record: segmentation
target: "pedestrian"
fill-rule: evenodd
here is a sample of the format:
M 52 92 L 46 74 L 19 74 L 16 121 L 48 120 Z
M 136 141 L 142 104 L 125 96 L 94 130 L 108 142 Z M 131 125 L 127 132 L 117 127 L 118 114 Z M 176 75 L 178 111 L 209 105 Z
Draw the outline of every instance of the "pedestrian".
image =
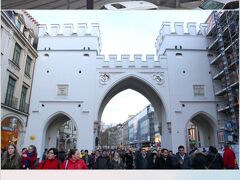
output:
M 204 152 L 202 152 L 198 149 L 197 148 L 193 154 L 192 159 L 192 168 L 195 169 L 207 169 L 208 167 L 208 162 L 207 157 Z
M 235 169 L 236 165 L 236 158 L 235 154 L 232 149 L 231 149 L 229 144 L 226 144 L 224 150 L 223 158 L 224 160 L 224 168 L 227 169 Z
M 222 169 L 224 168 L 224 164 L 223 157 L 219 154 L 217 149 L 215 147 L 211 146 L 209 147 L 209 151 L 207 155 L 208 165 L 208 169 Z
M 20 169 L 21 167 L 21 158 L 18 152 L 17 153 L 17 149 L 15 145 L 13 144 L 9 144 L 6 151 L 3 154 L 1 160 L 1 169 Z
M 148 159 L 146 151 L 143 147 L 141 150 L 141 152 L 136 158 L 136 169 L 148 169 L 149 167 L 149 157 Z
M 125 168 L 128 169 L 133 169 L 133 151 L 132 153 L 131 149 L 128 149 L 125 155 Z
M 149 161 L 148 169 L 159 169 L 159 163 L 158 152 L 157 151 L 153 151 L 150 156 Z
M 83 159 L 86 164 L 88 167 L 88 169 L 92 169 L 92 159 L 90 155 L 88 154 L 88 150 L 85 150 L 84 153 L 85 153 L 82 159 Z
M 121 157 L 120 158 L 120 154 L 118 152 L 114 152 L 113 157 L 110 163 L 110 169 L 124 169 L 124 164 Z
M 173 158 L 172 160 L 173 168 L 176 169 L 191 169 L 191 162 L 189 156 L 185 153 L 185 149 L 184 146 L 180 145 L 178 148 L 178 152 L 176 154 Z
M 70 170 L 79 169 L 88 169 L 87 165 L 85 163 L 81 158 L 80 160 L 80 153 L 78 149 L 70 149 L 68 155 L 66 159 L 61 167 L 63 169 L 72 169 Z
M 60 166 L 62 166 L 62 164 L 60 160 L 58 160 L 58 150 L 55 148 L 51 148 L 46 152 L 46 156 L 45 160 L 41 160 L 43 161 L 39 164 L 38 169 L 61 169 L 59 168 L 64 169 Z
M 42 156 L 42 160 L 46 160 L 48 149 L 46 148 L 45 147 L 44 152 Z
M 37 150 L 35 146 L 34 145 L 30 145 L 28 148 L 26 156 L 25 155 L 22 157 L 26 158 L 24 162 L 22 163 L 25 163 L 21 166 L 24 166 L 26 170 L 27 169 L 34 169 L 36 168 L 37 160 Z
M 162 169 L 172 169 L 173 167 L 172 162 L 172 158 L 169 154 L 169 153 L 168 149 L 164 148 L 161 150 L 161 154 L 162 154 L 159 159 L 159 168 Z
M 6 150 L 6 148 L 2 148 L 1 151 L 1 158 L 3 155 Z
M 96 168 L 99 169 L 109 169 L 110 165 L 110 159 L 107 155 L 106 149 L 105 151 L 104 149 L 102 153 L 97 159 L 96 164 Z
M 172 153 L 174 152 L 171 150 L 168 151 L 169 157 L 174 158 L 172 157 L 176 155 Z
M 26 169 L 27 153 L 27 148 L 22 148 L 21 158 L 22 164 L 22 168 L 25 169 Z
M 100 155 L 100 154 L 99 150 L 95 150 L 97 151 L 93 152 L 91 157 L 92 159 L 92 169 L 96 169 L 97 167 L 97 159 Z
M 61 149 L 58 153 L 58 159 L 63 163 L 65 159 L 67 154 L 65 150 L 62 148 Z

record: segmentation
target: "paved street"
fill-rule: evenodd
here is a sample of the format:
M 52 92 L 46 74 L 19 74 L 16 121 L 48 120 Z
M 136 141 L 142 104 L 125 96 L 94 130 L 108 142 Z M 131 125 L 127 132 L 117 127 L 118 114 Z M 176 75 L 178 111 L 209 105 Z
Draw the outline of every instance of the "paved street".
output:
M 2 0 L 2 9 L 86 9 L 86 0 Z M 118 2 L 122 0 L 94 0 L 94 9 L 98 9 L 104 5 L 105 4 L 113 2 Z M 185 3 L 181 3 L 180 8 L 176 8 L 179 9 L 192 9 L 196 7 L 200 4 L 200 1 L 193 1 L 195 2 Z M 159 6 L 160 9 L 174 9 L 169 7 L 163 6 Z

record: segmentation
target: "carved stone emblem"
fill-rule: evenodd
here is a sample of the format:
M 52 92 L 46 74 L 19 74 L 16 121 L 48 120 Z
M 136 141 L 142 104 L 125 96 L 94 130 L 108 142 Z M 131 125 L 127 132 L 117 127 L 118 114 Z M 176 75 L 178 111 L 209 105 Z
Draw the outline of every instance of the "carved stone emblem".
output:
M 155 73 L 154 75 L 153 73 L 153 78 L 157 83 L 158 85 L 162 85 L 163 84 L 165 80 L 164 77 L 164 73 Z
M 110 75 L 107 73 L 101 73 L 99 77 L 99 82 L 101 85 L 105 85 L 108 80 L 110 79 Z

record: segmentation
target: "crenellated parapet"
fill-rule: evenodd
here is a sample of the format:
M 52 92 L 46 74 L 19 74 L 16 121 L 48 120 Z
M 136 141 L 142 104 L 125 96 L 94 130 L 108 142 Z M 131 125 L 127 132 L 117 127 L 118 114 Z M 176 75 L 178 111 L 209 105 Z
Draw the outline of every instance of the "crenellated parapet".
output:
M 160 51 L 163 53 L 164 53 L 165 49 L 170 48 L 176 49 L 180 49 L 189 48 L 187 47 L 191 45 L 189 44 L 187 45 L 186 37 L 190 37 L 187 39 L 198 37 L 205 37 L 207 34 L 209 25 L 205 23 L 201 23 L 198 28 L 197 25 L 195 22 L 189 22 L 185 24 L 184 22 L 177 22 L 173 23 L 169 22 L 163 22 L 156 41 L 155 46 L 158 54 L 159 50 L 159 49 L 164 48 Z M 165 43 L 163 39 L 167 36 L 171 36 L 177 38 L 180 40 L 182 36 L 183 37 L 185 38 L 181 40 L 182 41 L 176 42 L 172 39 L 167 42 L 165 40 Z M 201 50 L 201 47 L 197 46 L 192 48 L 194 49 L 194 48 L 198 49 L 200 48 Z M 163 43 L 162 45 L 163 41 L 164 43 L 164 46 Z M 185 40 L 185 45 L 184 43 Z
M 101 54 L 101 39 L 100 35 L 99 24 L 97 23 L 92 23 L 89 28 L 87 23 L 78 23 L 78 24 L 74 26 L 74 24 L 70 23 L 66 23 L 61 26 L 60 24 L 51 24 L 48 26 L 44 24 L 39 25 L 39 37 L 38 50 L 47 51 L 45 50 L 58 51 L 63 50 L 86 51 L 84 50 L 91 51 L 96 51 Z
M 147 54 L 144 56 L 141 54 L 135 54 L 132 56 L 131 56 L 128 54 L 123 54 L 119 57 L 115 54 L 109 54 L 108 56 L 102 55 L 97 56 L 98 67 L 101 68 L 151 68 L 162 67 L 161 63 L 161 59 L 165 59 L 167 58 L 163 56 L 157 60 L 156 57 L 154 54 Z
M 75 25 L 71 23 L 66 23 L 62 25 L 64 26 L 60 26 L 60 24 L 50 24 L 49 27 L 45 24 L 40 24 L 39 27 L 39 37 L 46 36 L 60 36 L 58 35 L 65 36 L 95 36 L 100 37 L 99 23 L 91 23 L 90 27 L 85 23 L 78 23 L 77 26 L 73 26 Z

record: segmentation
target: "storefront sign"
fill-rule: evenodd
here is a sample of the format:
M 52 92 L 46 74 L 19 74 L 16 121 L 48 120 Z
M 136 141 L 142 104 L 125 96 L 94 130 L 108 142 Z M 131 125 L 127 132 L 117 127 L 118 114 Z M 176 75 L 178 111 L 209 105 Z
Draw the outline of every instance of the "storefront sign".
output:
M 14 129 L 10 127 L 2 126 L 1 129 L 3 131 L 8 131 L 13 132 L 14 130 Z

